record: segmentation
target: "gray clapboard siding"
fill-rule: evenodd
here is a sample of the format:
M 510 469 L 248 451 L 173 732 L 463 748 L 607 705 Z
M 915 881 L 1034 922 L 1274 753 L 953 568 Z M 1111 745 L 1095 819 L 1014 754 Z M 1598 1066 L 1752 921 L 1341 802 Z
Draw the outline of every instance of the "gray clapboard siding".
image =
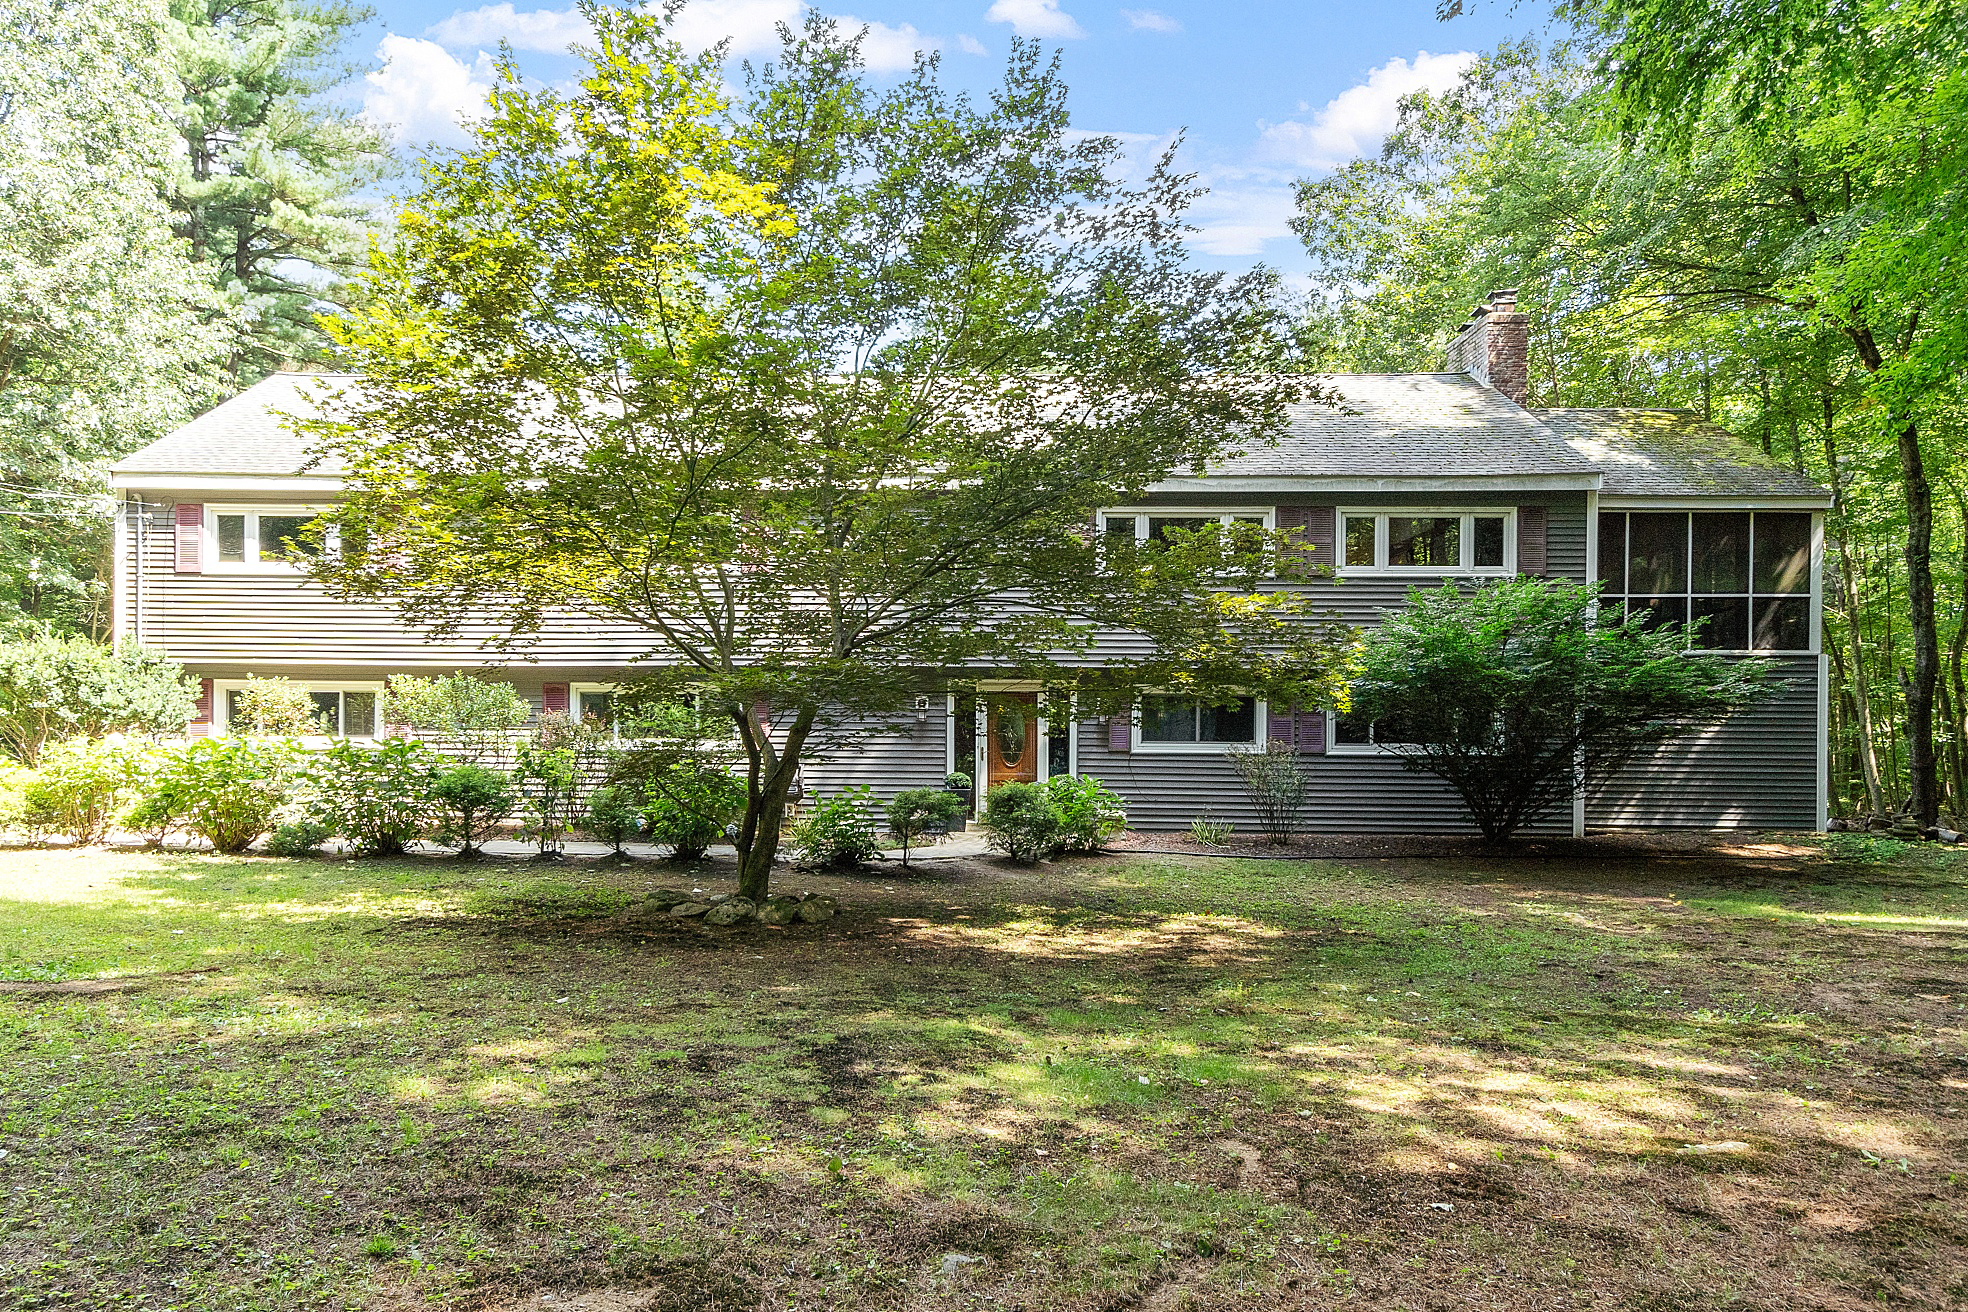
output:
M 858 733 L 852 730 L 835 735 L 836 743 L 825 745 L 801 767 L 801 779 L 806 800 L 835 795 L 850 787 L 869 786 L 884 804 L 901 790 L 942 787 L 946 773 L 948 722 L 943 698 L 935 697 L 925 720 L 919 724 L 911 713 L 886 721 L 872 718 L 864 722 Z
M 1778 659 L 1775 673 L 1787 683 L 1776 696 L 1712 729 L 1663 746 L 1647 759 L 1637 762 L 1587 801 L 1588 828 L 1694 828 L 1813 829 L 1818 823 L 1819 658 L 1807 656 Z

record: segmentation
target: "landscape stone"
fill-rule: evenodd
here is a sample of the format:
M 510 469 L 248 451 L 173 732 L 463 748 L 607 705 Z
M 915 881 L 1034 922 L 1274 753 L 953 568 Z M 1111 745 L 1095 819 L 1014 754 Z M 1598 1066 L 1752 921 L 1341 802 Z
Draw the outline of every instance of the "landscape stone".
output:
M 728 897 L 710 908 L 704 916 L 705 923 L 716 925 L 732 925 L 751 918 L 756 910 L 756 904 L 744 897 Z
M 792 923 L 798 916 L 799 901 L 792 898 L 772 897 L 757 910 L 757 917 L 763 924 L 782 926 Z
M 696 901 L 687 901 L 676 905 L 670 908 L 670 914 L 674 917 L 684 918 L 703 915 L 709 912 L 712 908 L 708 902 Z
M 820 923 L 833 918 L 836 913 L 833 907 L 826 905 L 824 901 L 817 899 L 810 899 L 800 903 L 797 910 L 798 919 L 806 923 Z

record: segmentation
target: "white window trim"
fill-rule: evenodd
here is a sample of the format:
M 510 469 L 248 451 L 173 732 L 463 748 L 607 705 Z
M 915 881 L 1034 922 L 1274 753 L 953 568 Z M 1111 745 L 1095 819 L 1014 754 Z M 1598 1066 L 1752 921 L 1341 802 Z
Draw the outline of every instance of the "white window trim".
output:
M 305 692 L 374 692 L 377 696 L 377 719 L 383 720 L 384 681 L 344 680 L 297 680 L 292 681 Z M 230 733 L 228 693 L 243 688 L 247 679 L 213 680 L 213 733 L 222 735 Z M 337 740 L 338 735 L 310 734 L 302 736 L 301 741 L 310 745 L 327 745 Z M 378 733 L 347 735 L 349 741 L 377 741 L 387 735 L 388 725 L 384 724 Z
M 1097 515 L 1101 536 L 1105 535 L 1107 521 L 1111 518 L 1135 517 L 1135 540 L 1139 543 L 1148 541 L 1148 518 L 1190 518 L 1215 519 L 1219 524 L 1228 525 L 1240 520 L 1261 520 L 1266 531 L 1276 528 L 1276 507 L 1267 505 L 1243 507 L 1124 506 L 1102 509 Z
M 1432 506 L 1398 507 L 1341 506 L 1335 509 L 1334 537 L 1337 574 L 1343 577 L 1460 577 L 1487 578 L 1515 576 L 1517 569 L 1517 509 L 1513 506 Z M 1387 520 L 1391 517 L 1410 518 L 1450 517 L 1461 517 L 1460 546 L 1462 563 L 1452 569 L 1433 566 L 1395 566 L 1387 564 L 1390 542 Z M 1474 549 L 1472 520 L 1477 517 L 1503 518 L 1503 564 L 1480 567 L 1468 564 Z M 1375 518 L 1375 562 L 1372 566 L 1346 565 L 1346 518 Z
M 1254 698 L 1253 739 L 1247 742 L 1174 742 L 1147 740 L 1143 737 L 1141 707 L 1138 700 L 1129 712 L 1132 752 L 1151 755 L 1227 755 L 1236 748 L 1264 748 L 1268 742 L 1268 702 L 1262 698 Z M 1181 697 L 1190 695 L 1177 692 L 1148 694 Z
M 288 560 L 266 561 L 259 559 L 259 516 L 266 515 L 318 517 L 332 508 L 324 505 L 205 503 L 202 551 L 202 572 L 225 573 L 272 574 L 299 576 L 307 572 L 304 566 Z M 248 517 L 246 532 L 246 560 L 239 562 L 224 562 L 219 559 L 217 520 L 220 515 L 244 515 Z M 330 554 L 338 548 L 338 537 L 332 529 L 324 547 Z
M 1355 756 L 1400 756 L 1398 752 L 1377 742 L 1363 744 L 1341 743 L 1337 737 L 1341 716 L 1336 712 L 1328 710 L 1326 714 L 1325 754 L 1330 755 Z

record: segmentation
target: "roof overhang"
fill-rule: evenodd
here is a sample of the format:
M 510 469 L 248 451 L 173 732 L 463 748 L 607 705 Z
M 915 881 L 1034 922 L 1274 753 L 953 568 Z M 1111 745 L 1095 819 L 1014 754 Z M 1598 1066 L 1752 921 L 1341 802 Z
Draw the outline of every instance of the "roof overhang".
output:
M 1154 493 L 1198 494 L 1203 493 L 1331 493 L 1335 494 L 1472 493 L 1595 491 L 1601 486 L 1601 474 L 1594 473 L 1492 474 L 1369 477 L 1353 476 L 1176 476 L 1153 483 L 1149 490 Z
M 337 476 L 223 475 L 183 473 L 126 472 L 111 470 L 109 479 L 112 490 L 163 491 L 232 491 L 252 493 L 287 492 L 303 492 L 313 494 L 338 493 L 343 490 L 343 479 Z
M 1830 495 L 1753 495 L 1703 496 L 1680 494 L 1643 495 L 1602 493 L 1598 502 L 1600 510 L 1829 510 L 1832 503 Z

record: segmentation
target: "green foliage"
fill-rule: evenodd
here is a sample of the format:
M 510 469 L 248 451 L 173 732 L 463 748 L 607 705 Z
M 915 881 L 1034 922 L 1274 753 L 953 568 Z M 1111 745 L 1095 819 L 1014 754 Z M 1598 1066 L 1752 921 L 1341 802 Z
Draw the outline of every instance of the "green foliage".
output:
M 1192 838 L 1200 844 L 1207 847 L 1223 846 L 1235 830 L 1232 824 L 1205 813 L 1192 819 L 1189 829 Z
M 416 739 L 391 738 L 370 746 L 343 739 L 311 757 L 305 769 L 307 816 L 349 842 L 354 851 L 366 855 L 399 855 L 408 843 L 434 830 L 442 813 L 435 791 L 444 760 Z
M 295 737 L 321 732 L 318 709 L 303 686 L 284 677 L 252 677 L 247 678 L 237 691 L 233 711 L 227 726 L 233 733 L 274 737 Z
M 637 783 L 644 799 L 644 825 L 650 841 L 670 847 L 673 858 L 680 860 L 701 860 L 710 845 L 725 838 L 727 829 L 745 812 L 746 785 L 719 765 L 677 761 L 658 773 L 638 777 Z
M 1126 805 L 1123 798 L 1092 777 L 1058 775 L 1045 780 L 1043 791 L 1059 822 L 1059 842 L 1062 850 L 1095 851 L 1126 827 Z
M 1331 690 L 1346 635 L 1307 618 L 1296 590 L 1257 588 L 1279 559 L 1263 533 L 1203 534 L 1153 558 L 1103 554 L 1085 531 L 1092 513 L 1216 452 L 1264 440 L 1311 385 L 1275 370 L 1282 303 L 1272 274 L 1220 277 L 1188 263 L 1183 212 L 1193 195 L 1167 157 L 1125 183 L 1121 143 L 1073 130 L 1061 78 L 1034 43 L 1019 42 L 1001 88 L 976 99 L 949 95 L 932 60 L 895 82 L 866 75 L 854 39 L 817 14 L 734 94 L 714 53 L 696 56 L 671 40 L 655 11 L 598 6 L 591 67 L 558 87 L 532 88 L 508 65 L 469 150 L 431 162 L 354 308 L 332 330 L 361 379 L 310 433 L 349 466 L 351 495 L 333 514 L 354 549 L 322 571 L 350 595 L 390 600 L 415 619 L 481 614 L 528 633 L 552 610 L 642 625 L 654 664 L 671 666 L 740 731 L 750 789 L 739 836 L 744 894 L 764 896 L 791 785 L 812 746 L 840 750 L 868 718 L 909 711 L 925 669 L 1028 664 L 1034 652 L 1073 653 L 1105 627 L 1143 634 L 1141 661 L 1076 676 L 1091 684 L 1170 683 Z
M 431 745 L 467 764 L 479 764 L 502 753 L 531 717 L 531 707 L 512 685 L 463 673 L 429 678 L 404 675 L 393 676 L 388 681 L 384 705 L 385 722 L 405 725 L 437 740 Z
M 1565 582 L 1525 578 L 1490 582 L 1469 593 L 1453 585 L 1410 592 L 1406 610 L 1390 614 L 1368 638 L 1353 693 L 1354 712 L 1368 720 L 1401 725 L 1407 742 L 1382 742 L 1411 769 L 1435 774 L 1451 786 L 1485 837 L 1497 842 L 1568 803 L 1580 785 L 1589 790 L 1610 778 L 1644 751 L 1697 728 L 1708 726 L 1774 691 L 1759 662 L 1689 651 L 1695 639 L 1685 626 L 1666 622 L 1650 629 L 1646 612 L 1596 616 L 1596 589 Z
M 292 798 L 302 752 L 292 740 L 227 736 L 197 740 L 161 750 L 146 773 L 132 819 L 153 828 L 159 841 L 169 827 L 180 826 L 224 854 L 243 851 L 271 827 L 277 814 Z
M 877 840 L 881 815 L 870 788 L 861 786 L 844 790 L 838 797 L 816 800 L 805 809 L 793 826 L 790 835 L 797 856 L 804 865 L 823 869 L 858 866 L 874 859 L 881 851 Z
M 1273 846 L 1288 843 L 1295 831 L 1305 800 L 1310 780 L 1309 773 L 1290 744 L 1271 740 L 1262 748 L 1251 747 L 1231 750 L 1230 759 L 1241 785 L 1260 815 L 1260 822 Z
M 431 798 L 444 812 L 443 837 L 459 842 L 461 858 L 478 854 L 478 844 L 512 813 L 517 803 L 510 778 L 503 772 L 476 764 L 460 764 L 442 770 L 431 786 Z
M 970 790 L 974 785 L 972 776 L 961 772 L 951 772 L 946 777 L 944 783 L 946 789 L 961 791 Z
M 555 712 L 543 715 L 530 741 L 520 744 L 514 778 L 524 791 L 529 833 L 535 838 L 541 857 L 559 854 L 567 830 L 576 824 L 583 810 L 585 794 L 607 774 L 613 747 L 607 734 L 600 726 Z
M 0 643 L 0 744 L 24 764 L 35 765 L 46 742 L 73 736 L 100 737 L 113 733 L 166 734 L 180 732 L 195 714 L 198 684 L 158 652 L 132 647 L 116 651 L 79 637 L 36 633 Z
M 903 865 L 908 865 L 910 848 L 929 834 L 947 832 L 952 825 L 960 823 L 966 809 L 963 797 L 955 793 L 938 789 L 913 789 L 897 792 L 886 808 L 887 829 L 903 849 Z
M 266 840 L 265 853 L 276 857 L 299 858 L 316 854 L 333 835 L 328 826 L 315 820 L 301 819 L 280 824 Z
M 98 740 L 78 736 L 56 743 L 42 752 L 39 763 L 21 789 L 22 824 L 34 833 L 66 835 L 83 846 L 100 842 L 131 788 L 138 755 L 120 738 Z
M 346 300 L 349 276 L 363 265 L 378 224 L 365 198 L 388 169 L 387 141 L 336 94 L 364 70 L 346 59 L 341 48 L 374 13 L 341 0 L 170 0 L 172 60 L 183 92 L 174 117 L 184 145 L 169 158 L 176 167 L 170 190 L 177 231 L 234 312 L 234 339 L 227 364 L 235 381 L 246 384 L 291 361 L 319 359 L 327 344 L 316 322 L 323 304 Z
M 1058 852 L 1063 841 L 1063 829 L 1058 811 L 1042 785 L 1028 783 L 1005 783 L 989 789 L 981 822 L 992 845 L 1016 861 L 1030 864 Z
M 584 828 L 589 835 L 610 845 L 615 855 L 622 856 L 624 844 L 637 834 L 643 823 L 643 802 L 633 791 L 621 785 L 606 785 L 594 790 L 588 798 Z

